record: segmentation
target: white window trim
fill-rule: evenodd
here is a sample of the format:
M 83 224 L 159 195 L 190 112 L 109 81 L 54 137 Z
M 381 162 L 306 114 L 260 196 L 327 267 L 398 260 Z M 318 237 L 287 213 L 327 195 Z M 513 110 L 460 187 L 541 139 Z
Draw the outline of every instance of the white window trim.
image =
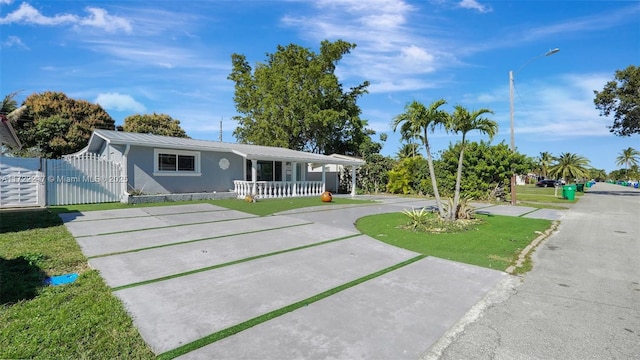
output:
M 201 156 L 200 152 L 196 151 L 191 151 L 171 149 L 162 149 L 154 148 L 154 169 L 153 176 L 201 176 Z M 159 165 L 158 160 L 159 154 L 183 155 L 190 156 L 194 156 L 195 164 L 195 171 L 159 171 Z

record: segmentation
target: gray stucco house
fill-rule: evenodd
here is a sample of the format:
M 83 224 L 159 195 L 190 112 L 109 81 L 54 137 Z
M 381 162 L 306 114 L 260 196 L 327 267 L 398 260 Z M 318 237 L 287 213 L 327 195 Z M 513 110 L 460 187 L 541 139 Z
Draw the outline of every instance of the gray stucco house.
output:
M 279 197 L 312 196 L 318 195 L 325 191 L 326 181 L 324 168 L 328 165 L 340 165 L 352 168 L 352 182 L 351 193 L 355 196 L 355 169 L 365 163 L 360 159 L 321 155 L 281 148 L 162 136 L 146 134 L 104 130 L 94 130 L 87 147 L 75 154 L 68 156 L 80 156 L 87 153 L 97 154 L 103 158 L 122 164 L 123 188 L 124 197 L 133 192 L 149 194 L 204 193 L 218 193 L 233 192 L 239 199 L 249 195 L 265 198 Z M 308 181 L 308 170 L 310 166 L 323 168 L 320 180 Z

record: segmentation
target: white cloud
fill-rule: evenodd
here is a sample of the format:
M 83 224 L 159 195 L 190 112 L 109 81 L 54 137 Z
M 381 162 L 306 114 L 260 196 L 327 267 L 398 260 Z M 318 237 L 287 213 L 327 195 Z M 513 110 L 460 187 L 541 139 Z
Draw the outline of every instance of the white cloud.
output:
M 29 47 L 25 45 L 19 37 L 15 36 L 8 36 L 7 40 L 3 42 L 2 43 L 2 47 L 11 47 L 16 46 L 24 49 L 29 50 Z
M 121 29 L 129 34 L 132 30 L 132 27 L 128 20 L 117 16 L 109 15 L 106 10 L 100 8 L 90 7 L 86 9 L 90 14 L 90 15 L 84 18 L 80 19 L 79 24 L 84 26 L 88 26 L 103 29 L 108 32 L 115 32 Z
M 336 71 L 338 75 L 346 78 L 365 79 L 371 82 L 370 92 L 393 92 L 431 88 L 435 84 L 443 81 L 436 78 L 442 74 L 436 74 L 437 69 L 458 63 L 453 54 L 448 52 L 444 48 L 441 37 L 428 37 L 417 33 L 433 27 L 423 13 L 418 27 L 410 17 L 419 12 L 416 8 L 405 1 L 389 0 L 362 1 L 358 0 L 323 0 L 313 3 L 318 10 L 317 14 L 298 16 L 289 14 L 281 19 L 281 23 L 285 26 L 299 29 L 303 36 L 318 42 L 325 39 L 347 39 L 358 47 L 342 60 Z M 425 79 L 417 76 L 429 73 L 434 74 L 435 79 Z
M 3 18 L 0 19 L 0 24 L 21 23 L 41 25 L 57 25 L 67 23 L 75 23 L 79 20 L 75 15 L 67 14 L 59 14 L 52 17 L 48 17 L 41 14 L 37 9 L 26 3 L 22 3 L 18 9 L 8 14 Z
M 98 28 L 110 32 L 114 32 L 122 30 L 128 33 L 132 30 L 131 24 L 124 18 L 107 14 L 106 10 L 94 7 L 90 7 L 85 10 L 90 14 L 86 17 L 82 17 L 72 14 L 57 14 L 53 16 L 45 16 L 38 10 L 32 6 L 26 3 L 22 3 L 18 9 L 12 12 L 7 14 L 4 18 L 0 18 L 0 24 L 9 24 L 13 23 L 24 24 L 30 24 L 50 26 L 69 24 L 76 26 Z
M 130 111 L 136 113 L 143 113 L 146 109 L 144 105 L 135 100 L 132 96 L 118 93 L 100 93 L 94 101 L 94 102 L 102 106 L 104 109 L 120 111 Z
M 87 46 L 94 51 L 112 56 L 129 63 L 147 66 L 151 65 L 167 69 L 180 68 L 198 68 L 219 71 L 228 71 L 229 67 L 228 63 L 214 62 L 200 56 L 197 52 L 177 46 L 171 46 L 153 42 L 143 41 L 132 43 L 124 41 L 112 40 L 102 39 L 104 40 L 96 40 L 86 41 Z
M 0 4 L 10 4 L 14 1 L 12 0 L 0 0 Z
M 481 13 L 485 13 L 490 12 L 492 11 L 491 7 L 484 5 L 480 4 L 477 0 L 461 0 L 458 5 L 458 6 L 462 8 L 475 10 Z
M 640 11 L 640 5 L 637 4 L 615 11 L 600 13 L 596 15 L 574 18 L 551 25 L 528 29 L 524 35 L 528 39 L 550 38 L 556 36 L 557 34 L 576 33 L 587 31 L 591 32 L 611 28 L 627 22 L 637 22 Z

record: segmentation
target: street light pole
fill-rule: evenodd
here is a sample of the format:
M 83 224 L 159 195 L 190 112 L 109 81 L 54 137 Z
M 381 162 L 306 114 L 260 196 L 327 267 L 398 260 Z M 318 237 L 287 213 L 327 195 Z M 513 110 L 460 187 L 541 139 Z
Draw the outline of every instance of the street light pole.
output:
M 513 154 L 515 151 L 515 145 L 514 122 L 514 75 L 515 75 L 513 71 L 509 71 L 509 81 L 510 103 L 510 149 Z M 512 173 L 510 184 L 511 182 L 511 205 L 516 206 L 516 174 L 514 170 Z M 558 48 L 554 48 L 543 54 L 536 56 L 532 58 L 526 62 L 515 72 L 516 74 L 526 66 L 526 65 L 540 57 L 545 56 L 549 56 L 555 54 L 561 50 Z

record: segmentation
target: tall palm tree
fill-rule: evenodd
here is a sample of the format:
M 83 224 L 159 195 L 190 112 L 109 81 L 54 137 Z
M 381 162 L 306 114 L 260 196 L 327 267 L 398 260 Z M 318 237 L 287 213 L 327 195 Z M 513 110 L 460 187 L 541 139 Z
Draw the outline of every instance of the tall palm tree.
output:
M 590 169 L 590 162 L 586 157 L 571 153 L 563 153 L 558 157 L 556 158 L 556 162 L 549 169 L 549 174 L 557 178 L 559 177 L 563 179 L 567 182 L 572 179 L 589 177 Z
M 625 165 L 625 175 L 628 174 L 629 167 L 638 166 L 640 163 L 640 151 L 637 150 L 631 147 L 623 150 L 616 159 L 616 165 L 620 166 Z
M 553 155 L 551 153 L 547 152 L 540 152 L 540 155 L 538 159 L 538 160 L 542 178 L 547 178 L 547 174 L 548 170 L 551 165 L 551 164 L 555 159 Z
M 476 130 L 484 134 L 488 135 L 490 140 L 493 139 L 498 130 L 498 124 L 494 121 L 482 116 L 486 114 L 493 114 L 493 111 L 484 108 L 470 112 L 465 108 L 457 104 L 450 119 L 450 123 L 448 127 L 453 133 L 461 133 L 462 137 L 458 165 L 453 206 L 448 215 L 452 221 L 456 220 L 457 213 L 457 209 L 459 202 L 462 171 L 463 166 L 464 152 L 466 144 L 466 135 L 471 131 Z
M 437 125 L 446 125 L 448 118 L 448 114 L 444 111 L 438 108 L 446 103 L 445 99 L 440 99 L 433 102 L 427 107 L 418 101 L 414 101 L 405 106 L 405 112 L 395 117 L 392 124 L 394 132 L 401 123 L 401 131 L 419 138 L 425 147 L 432 186 L 433 187 L 434 195 L 440 216 L 444 218 L 445 214 L 439 194 L 431 152 L 427 134 L 430 130 L 432 133 Z

